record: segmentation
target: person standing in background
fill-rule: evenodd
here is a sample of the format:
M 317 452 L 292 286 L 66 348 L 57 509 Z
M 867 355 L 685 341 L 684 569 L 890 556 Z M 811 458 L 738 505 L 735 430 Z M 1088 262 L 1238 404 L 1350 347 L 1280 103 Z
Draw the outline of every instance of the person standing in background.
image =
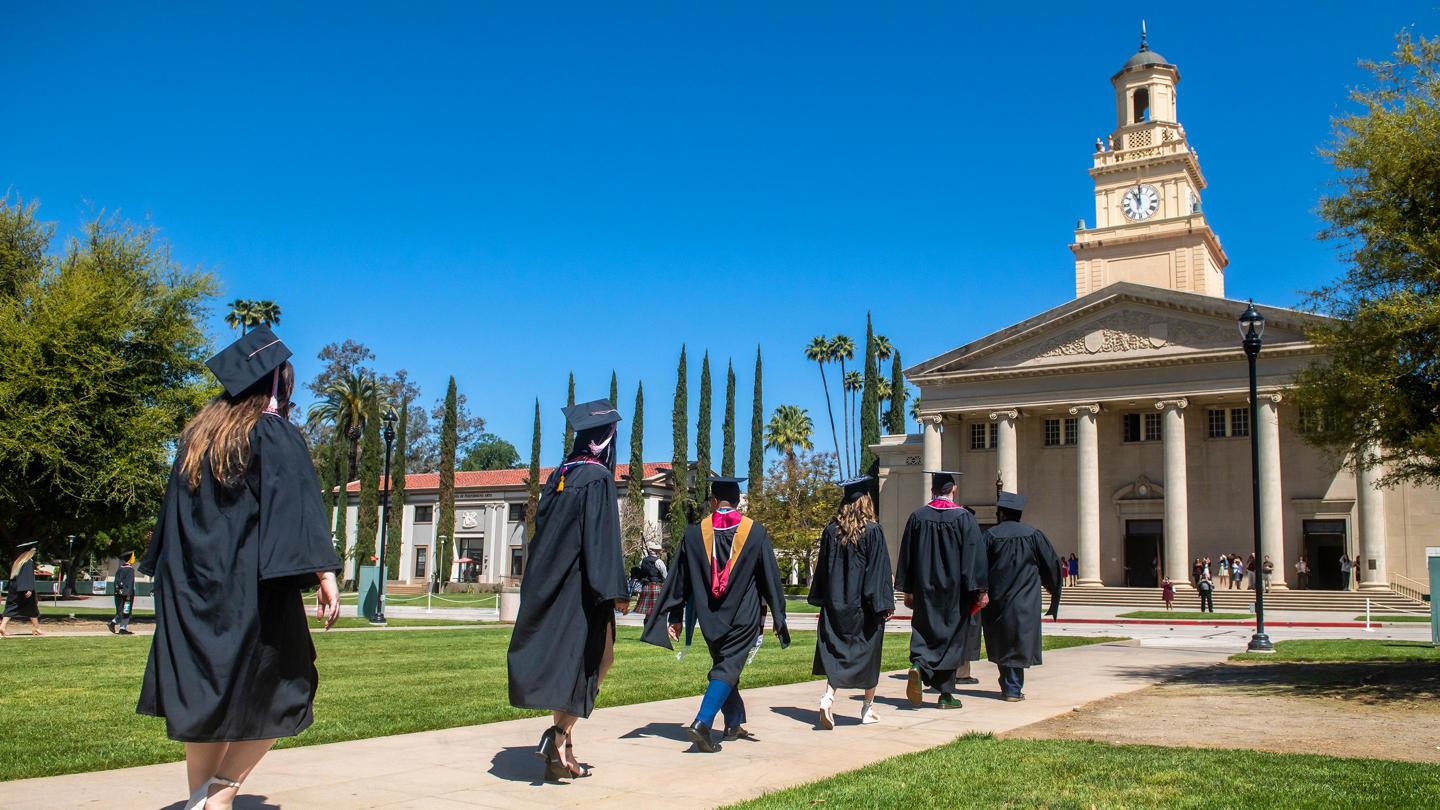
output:
M 1229 585 L 1230 575 L 1230 563 L 1228 555 L 1222 554 L 1218 559 L 1217 573 L 1220 581 L 1219 586 L 1226 589 Z
M 1173 582 L 1168 578 L 1162 579 L 1162 598 L 1166 610 L 1169 611 L 1173 609 L 1173 601 L 1175 596 L 1175 592 Z
M 1072 552 L 1069 557 L 1068 564 L 1069 584 L 1073 586 L 1078 585 L 1078 559 L 1075 553 Z
M 1340 574 L 1341 578 L 1341 590 L 1346 591 L 1350 591 L 1350 582 L 1352 565 L 1349 557 L 1343 554 L 1339 561 Z
M 1261 566 L 1261 572 L 1263 576 L 1263 581 L 1264 591 L 1268 594 L 1271 590 L 1272 581 L 1275 566 L 1268 555 L 1266 555 Z
M 1231 589 L 1241 589 L 1243 586 L 1243 580 L 1245 573 L 1245 566 L 1240 554 L 1231 555 Z
M 1214 585 L 1210 578 L 1205 577 L 1198 582 L 1196 587 L 1200 598 L 1200 612 L 1214 612 L 1213 593 Z
M 112 634 L 133 635 L 128 626 L 132 613 L 135 588 L 135 557 L 133 552 L 124 558 L 112 579 L 114 591 L 115 615 L 106 625 Z
M 8 635 L 6 629 L 12 618 L 27 618 L 32 625 L 32 636 L 40 636 L 38 600 L 35 593 L 35 569 L 34 558 L 38 540 L 17 545 L 18 554 L 11 566 L 3 615 L 0 619 L 0 636 Z
M 1353 586 L 1356 591 L 1360 590 L 1362 578 L 1362 563 L 1361 558 L 1357 555 L 1352 562 L 1352 580 Z
M 1309 567 L 1304 556 L 1300 556 L 1294 567 L 1297 573 L 1297 585 L 1298 589 L 1308 589 L 1309 585 Z

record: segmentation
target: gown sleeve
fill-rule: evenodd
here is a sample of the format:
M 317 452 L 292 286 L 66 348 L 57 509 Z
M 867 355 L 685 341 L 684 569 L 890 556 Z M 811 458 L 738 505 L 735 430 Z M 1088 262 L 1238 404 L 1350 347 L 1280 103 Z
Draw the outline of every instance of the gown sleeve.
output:
M 581 560 L 586 592 L 591 600 L 590 608 L 628 597 L 618 515 L 618 498 L 613 481 L 608 477 L 586 487 L 583 507 Z
M 989 586 L 989 558 L 987 540 L 982 534 L 974 517 L 967 513 L 962 517 L 960 530 L 963 556 L 962 589 L 966 592 L 988 591 Z
M 826 526 L 820 538 L 816 564 L 812 576 L 807 601 L 812 606 L 821 607 L 824 603 L 824 598 L 829 580 L 829 555 L 833 540 L 833 523 Z
M 1053 594 L 1061 588 L 1062 583 L 1058 576 L 1059 559 L 1046 535 L 1037 529 L 1034 536 L 1035 552 L 1040 570 L 1040 577 L 1043 585 L 1047 591 Z
M 773 626 L 783 648 L 790 644 L 786 613 L 786 600 L 775 553 L 767 531 L 764 536 L 764 557 L 759 563 L 758 577 L 759 595 L 769 605 Z
M 895 574 L 895 590 L 908 594 L 914 592 L 910 582 L 911 572 L 910 554 L 916 521 L 913 515 L 907 521 L 902 536 L 897 562 L 897 568 Z
M 877 524 L 872 524 L 867 531 L 866 540 L 866 565 L 863 586 L 863 606 L 866 613 L 873 615 L 893 611 L 895 607 L 894 598 L 895 589 L 892 581 L 890 560 L 882 528 Z
M 264 416 L 257 423 L 252 436 L 252 469 L 258 465 L 259 535 L 259 577 L 261 581 L 290 580 L 298 587 L 313 585 L 315 574 L 327 571 L 339 572 L 341 566 L 329 534 L 319 482 L 308 451 L 297 430 L 285 420 L 272 416 Z

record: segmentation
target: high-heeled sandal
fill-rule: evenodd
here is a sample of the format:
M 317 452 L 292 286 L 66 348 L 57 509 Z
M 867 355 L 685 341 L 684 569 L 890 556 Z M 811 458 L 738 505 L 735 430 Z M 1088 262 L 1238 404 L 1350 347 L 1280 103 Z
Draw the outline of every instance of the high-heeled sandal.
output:
M 203 810 L 208 800 L 211 787 L 218 785 L 237 789 L 241 786 L 240 782 L 216 776 L 208 780 L 193 792 L 186 801 L 185 810 Z
M 542 736 L 535 752 L 536 756 L 542 758 L 545 763 L 544 781 L 553 782 L 572 777 L 570 771 L 564 764 L 560 756 L 557 741 L 557 737 L 563 733 L 558 726 L 552 726 Z
M 568 740 L 568 736 L 564 747 L 567 755 L 567 761 L 564 766 L 571 778 L 585 778 L 591 776 L 591 772 L 589 768 L 576 762 L 577 766 L 582 770 L 578 773 L 570 769 L 569 762 L 574 762 L 573 750 L 573 744 Z

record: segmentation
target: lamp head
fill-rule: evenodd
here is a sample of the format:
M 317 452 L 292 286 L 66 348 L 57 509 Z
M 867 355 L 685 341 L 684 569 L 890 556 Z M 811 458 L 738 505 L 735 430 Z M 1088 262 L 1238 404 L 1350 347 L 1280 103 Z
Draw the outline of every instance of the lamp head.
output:
M 1248 339 L 1253 335 L 1254 339 L 1259 340 L 1263 335 L 1265 324 L 1265 318 L 1254 307 L 1251 301 L 1246 309 L 1238 318 L 1237 325 L 1242 339 Z

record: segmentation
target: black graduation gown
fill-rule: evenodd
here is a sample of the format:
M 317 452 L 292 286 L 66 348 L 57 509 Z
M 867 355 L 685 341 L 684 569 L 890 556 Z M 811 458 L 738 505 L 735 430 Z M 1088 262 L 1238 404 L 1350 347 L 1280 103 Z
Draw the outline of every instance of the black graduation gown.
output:
M 618 516 L 618 495 L 610 469 L 602 464 L 582 463 L 553 471 L 542 492 L 521 588 L 521 602 L 508 650 L 509 701 L 514 707 L 564 712 L 581 717 L 590 717 L 598 690 L 599 667 L 608 635 L 614 632 L 614 600 L 629 598 Z M 564 490 L 556 490 L 564 469 Z
M 35 591 L 35 564 L 33 558 L 23 563 L 14 577 L 9 581 L 3 616 L 10 618 L 39 618 L 38 597 Z M 28 590 L 30 596 L 25 595 Z
M 134 595 L 135 571 L 134 567 L 126 565 L 122 565 L 117 570 L 114 576 L 113 581 L 115 591 L 115 595 L 129 597 Z
M 1041 664 L 1042 637 L 1040 588 L 1042 584 L 1054 596 L 1063 585 L 1058 576 L 1058 558 L 1049 540 L 1041 531 L 1021 522 L 1011 521 L 998 524 L 984 533 L 989 563 L 990 602 L 983 611 L 983 627 L 988 660 L 1003 666 L 1027 667 Z
M 897 562 L 895 589 L 913 596 L 911 662 L 924 673 L 948 673 L 960 668 L 966 661 L 979 659 L 974 630 L 977 618 L 969 610 L 988 582 L 985 552 L 981 532 L 973 515 L 963 508 L 937 508 L 927 505 L 915 510 L 907 521 Z
M 812 670 L 813 674 L 826 676 L 829 683 L 838 688 L 870 689 L 877 686 L 880 672 L 886 613 L 894 610 L 894 589 L 888 550 L 881 527 L 872 521 L 854 545 L 841 542 L 837 525 L 832 521 L 823 531 L 815 573 L 812 579 L 808 601 L 819 608 L 817 645 Z
M 711 566 L 699 524 L 689 525 L 669 569 L 655 611 L 647 615 L 642 640 L 672 650 L 667 625 L 683 623 L 686 602 L 693 597 L 693 607 L 713 662 L 708 678 L 725 682 L 736 688 L 748 654 L 763 627 L 761 600 L 768 604 L 774 627 L 784 646 L 788 644 L 784 591 L 772 544 L 765 527 L 755 522 L 731 570 L 726 590 L 717 599 L 711 589 Z M 738 527 L 714 531 L 716 555 L 721 566 L 726 565 Z
M 164 717 L 170 738 L 190 742 L 234 741 L 294 736 L 309 726 L 318 679 L 302 590 L 317 585 L 316 573 L 341 569 L 328 529 L 320 485 L 300 431 L 283 418 L 265 414 L 250 432 L 251 453 L 243 482 L 231 489 L 218 484 L 205 463 L 199 487 L 192 492 L 175 467 L 172 471 L 151 543 L 138 570 L 154 577 L 156 625 L 137 709 L 138 713 Z

